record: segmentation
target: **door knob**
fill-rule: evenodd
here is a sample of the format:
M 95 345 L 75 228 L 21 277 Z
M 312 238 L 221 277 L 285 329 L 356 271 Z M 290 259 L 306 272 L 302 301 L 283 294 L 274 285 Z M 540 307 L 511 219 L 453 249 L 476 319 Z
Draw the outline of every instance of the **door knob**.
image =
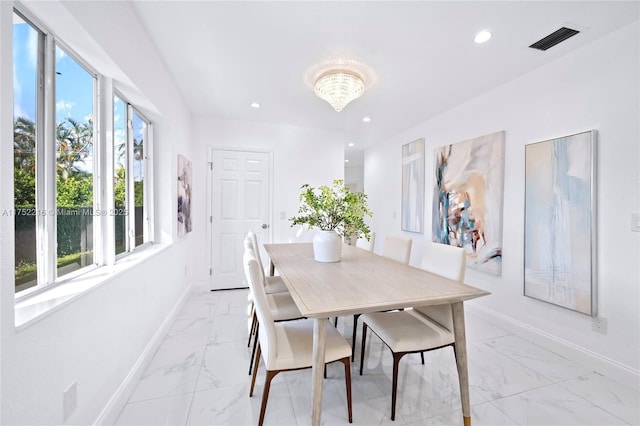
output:
M 262 229 L 266 229 L 270 226 L 268 224 L 262 224 Z

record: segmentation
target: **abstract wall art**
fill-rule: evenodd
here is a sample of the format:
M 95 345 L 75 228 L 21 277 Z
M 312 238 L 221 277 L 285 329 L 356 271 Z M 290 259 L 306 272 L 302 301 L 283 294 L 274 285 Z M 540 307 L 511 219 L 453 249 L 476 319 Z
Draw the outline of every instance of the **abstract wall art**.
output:
M 177 172 L 178 176 L 177 181 L 177 219 L 178 235 L 181 236 L 192 231 L 191 206 L 192 184 L 192 162 L 180 154 L 178 156 L 178 165 Z
M 420 233 L 424 233 L 424 214 L 425 156 L 425 150 L 424 139 L 419 139 L 402 146 L 402 209 L 401 228 L 405 231 Z
M 463 247 L 467 254 L 467 267 L 496 275 L 501 275 L 502 259 L 502 222 L 503 200 L 504 152 L 505 131 L 501 131 L 439 148 L 434 151 L 434 163 L 435 179 L 433 199 L 432 226 L 432 240 L 439 243 Z
M 531 144 L 525 146 L 525 230 L 524 253 L 524 295 L 554 304 L 592 316 L 596 316 L 595 267 L 595 211 L 595 168 L 596 130 Z

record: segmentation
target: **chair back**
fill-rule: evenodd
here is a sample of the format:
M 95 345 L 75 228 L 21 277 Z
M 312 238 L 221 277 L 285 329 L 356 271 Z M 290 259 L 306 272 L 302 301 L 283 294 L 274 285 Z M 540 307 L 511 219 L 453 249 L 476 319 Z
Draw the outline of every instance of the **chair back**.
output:
M 420 266 L 423 269 L 436 274 L 462 283 L 464 280 L 466 267 L 466 254 L 463 248 L 449 245 L 431 242 L 425 244 Z
M 423 269 L 438 275 L 463 283 L 465 274 L 466 258 L 466 254 L 463 248 L 439 243 L 427 242 L 424 249 L 420 266 Z M 414 310 L 430 318 L 449 330 L 453 332 L 453 319 L 450 305 L 437 305 L 433 306 L 414 307 Z
M 408 238 L 396 236 L 387 236 L 385 239 L 382 256 L 401 262 L 405 264 L 409 264 L 411 253 L 412 240 Z
M 251 235 L 247 235 L 244 240 L 245 251 L 250 251 L 253 255 L 258 264 L 260 276 L 259 277 L 260 281 L 264 286 L 265 280 L 265 272 L 260 261 L 259 252 L 255 248 L 255 246 L 250 236 Z M 247 279 L 248 281 L 248 276 Z
M 373 252 L 375 241 L 375 232 L 371 232 L 370 234 L 370 238 L 368 241 L 364 238 L 358 238 L 356 242 L 356 247 L 366 250 L 370 252 Z
M 250 238 L 254 254 L 262 271 L 264 271 L 264 265 L 261 259 L 260 253 L 260 249 L 259 248 L 256 234 L 252 231 L 248 231 L 247 236 Z
M 276 357 L 276 331 L 274 321 L 264 288 L 264 277 L 263 273 L 260 269 L 258 262 L 252 250 L 245 250 L 243 257 L 243 265 L 247 281 L 254 297 L 254 303 L 259 323 L 259 339 L 261 350 L 264 355 L 264 359 L 268 370 L 274 362 Z

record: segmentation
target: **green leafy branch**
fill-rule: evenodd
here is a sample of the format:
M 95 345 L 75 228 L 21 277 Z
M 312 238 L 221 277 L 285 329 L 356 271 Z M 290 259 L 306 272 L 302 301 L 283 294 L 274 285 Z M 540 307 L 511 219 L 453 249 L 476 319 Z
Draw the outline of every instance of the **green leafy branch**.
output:
M 291 226 L 307 224 L 310 228 L 316 227 L 324 231 L 335 231 L 341 236 L 370 239 L 370 229 L 364 220 L 365 216 L 372 217 L 372 213 L 369 209 L 367 203 L 367 196 L 363 192 L 353 193 L 345 186 L 342 179 L 333 180 L 333 187 L 323 186 L 315 188 L 307 184 L 301 185 L 300 204 L 297 216 L 290 218 Z

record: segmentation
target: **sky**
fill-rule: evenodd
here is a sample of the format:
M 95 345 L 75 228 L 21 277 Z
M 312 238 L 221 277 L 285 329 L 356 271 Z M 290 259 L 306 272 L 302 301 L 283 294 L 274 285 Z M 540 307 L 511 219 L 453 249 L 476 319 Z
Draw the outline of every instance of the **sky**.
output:
M 63 118 L 70 117 L 82 122 L 93 116 L 93 77 L 60 48 L 56 47 L 56 58 L 55 62 L 56 74 L 56 121 L 60 122 Z M 38 33 L 28 23 L 14 23 L 14 117 L 26 117 L 35 121 L 36 83 L 36 63 L 38 44 Z
M 94 77 L 61 48 L 56 45 L 55 62 L 56 80 L 55 84 L 56 122 L 60 122 L 66 118 L 71 118 L 81 123 L 86 122 L 93 117 Z M 13 40 L 14 50 L 13 54 L 14 106 L 14 118 L 25 117 L 35 122 L 36 116 L 36 80 L 38 41 L 38 31 L 14 13 Z M 118 100 L 114 105 L 114 132 L 115 146 L 124 141 L 124 123 L 125 117 L 124 104 Z M 134 114 L 134 129 L 136 138 L 141 139 L 144 125 L 142 121 L 138 116 Z M 138 180 L 143 178 L 139 162 L 134 162 L 134 178 Z M 93 165 L 91 155 L 80 168 L 90 172 Z

